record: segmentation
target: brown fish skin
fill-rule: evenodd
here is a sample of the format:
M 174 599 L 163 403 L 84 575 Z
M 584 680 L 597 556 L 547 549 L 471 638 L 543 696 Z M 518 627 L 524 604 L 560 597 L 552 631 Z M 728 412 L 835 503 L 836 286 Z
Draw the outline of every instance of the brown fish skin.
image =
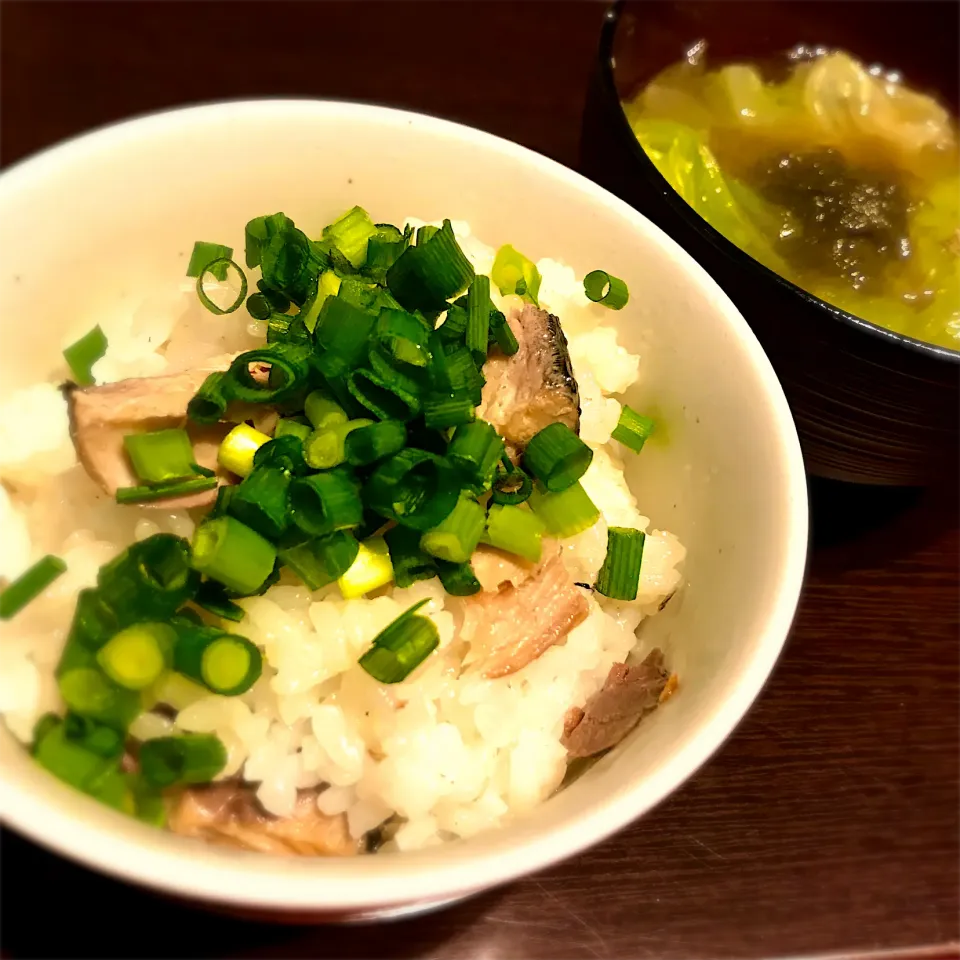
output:
M 639 664 L 630 667 L 624 663 L 614 663 L 601 689 L 589 698 L 583 708 L 573 707 L 566 714 L 561 742 L 567 749 L 570 759 L 592 756 L 617 744 L 636 726 L 645 715 L 657 707 L 668 681 L 662 651 L 655 649 Z
M 486 362 L 483 372 L 486 379 L 477 416 L 493 424 L 506 442 L 509 454 L 516 460 L 533 436 L 551 423 L 560 422 L 579 433 L 580 408 L 578 387 L 574 377 L 566 340 L 558 318 L 529 303 L 520 310 L 512 312 L 507 321 L 518 342 L 518 352 L 511 356 L 494 353 Z
M 465 600 L 463 635 L 470 643 L 470 660 L 479 662 L 478 668 L 485 678 L 494 679 L 515 673 L 536 659 L 552 645 L 564 641 L 569 632 L 586 618 L 589 612 L 589 603 L 582 590 L 575 586 L 560 556 L 554 553 L 528 577 L 518 584 L 506 583 L 495 593 L 486 592 L 477 594 Z
M 140 481 L 133 472 L 123 445 L 124 435 L 185 426 L 193 444 L 195 460 L 199 465 L 215 471 L 220 482 L 234 482 L 235 478 L 217 463 L 217 452 L 221 441 L 237 420 L 207 427 L 194 424 L 187 420 L 187 405 L 210 373 L 227 369 L 233 357 L 226 356 L 209 361 L 203 367 L 178 373 L 145 378 L 130 378 L 107 384 L 85 387 L 69 384 L 64 389 L 70 422 L 71 436 L 80 461 L 92 479 L 111 495 L 121 487 L 138 485 Z M 208 506 L 216 499 L 216 488 L 208 491 L 149 502 L 143 506 L 166 509 L 180 509 Z M 245 419 L 250 410 L 237 411 L 239 419 Z
M 345 815 L 327 816 L 316 807 L 317 790 L 300 791 L 294 814 L 286 818 L 273 817 L 262 810 L 256 800 L 252 789 L 235 781 L 226 781 L 212 785 L 186 789 L 177 797 L 168 821 L 169 829 L 178 834 L 251 851 L 284 856 L 351 856 L 360 852 L 361 843 L 350 836 Z

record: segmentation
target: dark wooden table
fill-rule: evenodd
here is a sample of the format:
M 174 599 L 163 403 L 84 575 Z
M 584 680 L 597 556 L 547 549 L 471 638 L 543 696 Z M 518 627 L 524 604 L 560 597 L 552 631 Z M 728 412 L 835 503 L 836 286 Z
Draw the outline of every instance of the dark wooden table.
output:
M 951 956 L 960 938 L 958 927 L 958 518 L 955 480 L 939 491 L 853 490 L 819 482 L 812 486 L 814 544 L 807 586 L 787 651 L 757 705 L 721 752 L 683 788 L 643 820 L 579 859 L 430 917 L 362 928 L 282 928 L 232 921 L 175 906 L 62 861 L 7 832 L 3 839 L 0 896 L 3 954 L 12 957 L 414 957 L 469 958 L 770 957 L 821 952 Z M 0 129 L 4 164 L 79 132 L 130 115 L 201 100 L 269 95 L 298 95 L 375 100 L 449 117 L 501 134 L 575 167 L 582 103 L 604 7 L 589 3 L 4 2 L 0 8 Z

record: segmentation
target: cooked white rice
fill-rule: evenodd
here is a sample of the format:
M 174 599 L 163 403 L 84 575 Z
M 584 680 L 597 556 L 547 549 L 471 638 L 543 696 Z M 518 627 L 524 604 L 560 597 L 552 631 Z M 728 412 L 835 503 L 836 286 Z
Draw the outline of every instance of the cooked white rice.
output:
M 351 833 L 358 837 L 396 814 L 404 820 L 389 845 L 403 850 L 420 848 L 496 826 L 542 802 L 562 781 L 567 760 L 560 739 L 565 711 L 584 702 L 601 685 L 612 664 L 627 657 L 636 644 L 635 628 L 678 586 L 684 547 L 669 533 L 650 529 L 625 481 L 618 444 L 608 441 L 621 411 L 616 397 L 636 380 L 641 360 L 620 346 L 606 310 L 588 302 L 572 269 L 555 260 L 540 260 L 541 304 L 562 319 L 582 399 L 581 436 L 596 452 L 583 484 L 603 514 L 603 522 L 565 544 L 567 563 L 576 581 L 592 582 L 605 554 L 607 523 L 648 530 L 638 600 L 620 604 L 593 595 L 588 619 L 534 662 L 513 675 L 490 681 L 460 670 L 451 650 L 461 601 L 446 595 L 435 579 L 373 599 L 343 600 L 335 586 L 313 593 L 287 573 L 265 595 L 241 601 L 248 615 L 240 629 L 265 652 L 264 674 L 249 693 L 236 699 L 209 695 L 183 706 L 174 722 L 152 712 L 136 720 L 132 733 L 143 739 L 181 731 L 215 731 L 229 749 L 226 777 L 242 772 L 267 810 L 282 817 L 292 812 L 297 790 L 328 782 L 317 803 L 326 814 L 346 812 Z M 13 577 L 48 552 L 64 557 L 69 571 L 4 629 L 0 646 L 0 710 L 14 736 L 28 743 L 35 722 L 45 711 L 62 709 L 53 675 L 79 589 L 94 584 L 98 568 L 132 541 L 164 530 L 189 538 L 199 516 L 116 504 L 79 467 L 69 438 L 65 403 L 53 383 L 27 386 L 0 402 L 0 576 Z M 94 370 L 99 382 L 183 369 L 209 357 L 250 348 L 263 339 L 257 322 L 214 323 L 196 300 L 189 280 L 169 296 L 148 301 L 134 315 L 105 324 L 110 349 Z M 440 635 L 440 649 L 404 683 L 389 687 L 376 683 L 356 663 L 376 633 L 416 600 L 425 598 Z M 472 236 L 467 223 L 453 223 L 458 239 L 479 273 L 489 273 L 495 252 Z

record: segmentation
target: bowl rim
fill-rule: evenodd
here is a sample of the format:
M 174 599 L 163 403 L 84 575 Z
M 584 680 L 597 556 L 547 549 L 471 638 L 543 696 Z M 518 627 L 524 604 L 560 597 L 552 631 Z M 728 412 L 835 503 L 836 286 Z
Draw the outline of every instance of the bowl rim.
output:
M 601 95 L 615 103 L 619 135 L 628 142 L 628 148 L 650 182 L 678 216 L 701 234 L 717 249 L 741 268 L 757 270 L 789 291 L 811 306 L 824 312 L 846 325 L 867 335 L 891 342 L 933 359 L 960 366 L 960 347 L 953 349 L 931 343 L 888 329 L 849 312 L 820 298 L 772 270 L 727 238 L 686 202 L 660 172 L 640 144 L 633 132 L 621 102 L 615 80 L 616 69 L 613 47 L 627 0 L 614 0 L 604 16 L 598 49 L 598 74 L 601 87 Z
M 40 182 L 74 160 L 88 158 L 109 147 L 121 147 L 144 136 L 171 138 L 204 126 L 209 116 L 227 116 L 238 122 L 254 121 L 261 115 L 321 123 L 334 119 L 359 119 L 389 128 L 413 126 L 427 133 L 472 144 L 481 152 L 492 152 L 581 193 L 626 220 L 633 231 L 659 247 L 714 304 L 718 322 L 725 324 L 754 370 L 772 417 L 783 492 L 783 560 L 753 651 L 725 697 L 701 720 L 698 730 L 656 770 L 616 796 L 606 798 L 564 824 L 508 846 L 494 841 L 458 860 L 443 859 L 436 848 L 381 858 L 376 871 L 363 868 L 360 858 L 327 858 L 319 870 L 310 858 L 280 858 L 207 846 L 204 856 L 191 857 L 196 841 L 164 834 L 108 810 L 79 794 L 68 804 L 36 796 L 26 784 L 0 766 L 0 820 L 41 845 L 92 869 L 178 897 L 277 912 L 363 910 L 455 899 L 514 880 L 579 853 L 629 824 L 681 786 L 726 740 L 762 691 L 784 646 L 798 605 L 806 566 L 808 546 L 808 500 L 803 461 L 795 424 L 777 376 L 751 329 L 731 301 L 704 269 L 671 238 L 634 208 L 586 178 L 551 159 L 491 133 L 425 114 L 358 102 L 304 98 L 267 98 L 221 101 L 151 113 L 107 125 L 48 148 L 0 173 L 0 201 L 26 184 Z

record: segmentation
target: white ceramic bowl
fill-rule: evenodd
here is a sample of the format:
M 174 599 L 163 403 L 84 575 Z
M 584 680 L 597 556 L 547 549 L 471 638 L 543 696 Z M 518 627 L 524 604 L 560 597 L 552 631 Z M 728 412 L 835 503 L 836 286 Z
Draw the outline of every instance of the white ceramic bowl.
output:
M 230 242 L 242 250 L 243 225 L 250 216 L 282 209 L 310 232 L 358 202 L 380 221 L 400 222 L 404 217 L 465 219 L 489 245 L 510 242 L 534 259 L 549 255 L 569 262 L 580 276 L 599 266 L 627 280 L 632 295 L 627 308 L 611 315 L 629 349 L 643 353 L 642 379 L 628 400 L 641 410 L 656 408 L 669 438 L 629 460 L 632 484 L 653 524 L 676 532 L 688 549 L 683 592 L 643 629 L 665 649 L 682 682 L 678 694 L 581 778 L 509 828 L 422 852 L 342 859 L 281 859 L 208 846 L 142 826 L 70 790 L 36 766 L 6 731 L 0 732 L 0 817 L 32 839 L 93 868 L 182 897 L 252 912 L 284 912 L 284 919 L 338 919 L 399 914 L 457 899 L 546 866 L 596 843 L 647 811 L 687 779 L 723 742 L 760 692 L 785 641 L 801 588 L 807 545 L 807 502 L 803 467 L 794 424 L 775 375 L 750 329 L 718 286 L 680 247 L 628 205 L 552 160 L 477 130 L 411 113 L 349 103 L 263 100 L 209 105 L 136 119 L 72 140 L 17 166 L 0 176 L 0 391 L 55 374 L 63 347 L 110 311 L 131 309 L 146 291 L 179 282 L 195 238 Z

